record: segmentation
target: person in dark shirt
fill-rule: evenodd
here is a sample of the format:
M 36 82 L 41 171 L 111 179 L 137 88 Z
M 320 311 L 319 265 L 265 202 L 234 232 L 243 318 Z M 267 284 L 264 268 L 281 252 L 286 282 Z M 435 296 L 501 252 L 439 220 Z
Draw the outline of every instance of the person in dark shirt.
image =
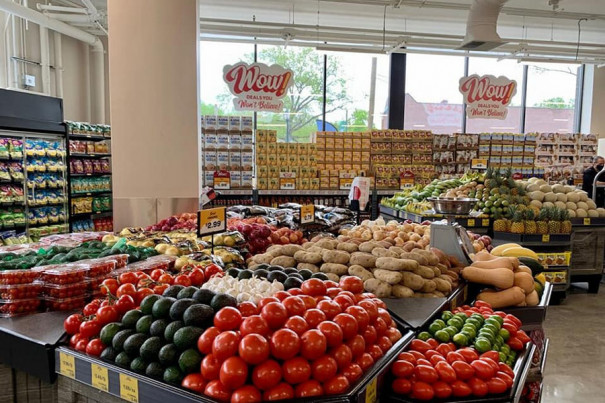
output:
M 583 174 L 583 178 L 582 189 L 588 193 L 588 197 L 592 199 L 593 184 L 597 173 L 603 169 L 605 163 L 605 159 L 600 156 L 595 157 L 593 162 L 593 166 L 585 170 Z M 597 190 L 596 203 L 598 207 L 602 207 L 605 203 L 605 189 L 601 188 Z M 598 181 L 598 184 L 601 185 L 605 184 L 605 182 Z

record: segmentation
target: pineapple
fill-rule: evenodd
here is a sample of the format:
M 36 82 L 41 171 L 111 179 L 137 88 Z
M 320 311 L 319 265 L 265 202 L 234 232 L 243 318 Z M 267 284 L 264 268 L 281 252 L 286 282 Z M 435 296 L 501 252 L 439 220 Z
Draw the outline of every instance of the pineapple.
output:
M 541 209 L 538 216 L 537 227 L 537 233 L 540 234 L 548 234 L 549 227 L 548 226 L 548 212 L 545 208 Z
M 537 232 L 537 225 L 535 221 L 535 215 L 533 210 L 531 209 L 527 209 L 524 213 L 524 221 L 525 233 L 528 234 L 536 234 Z
M 561 215 L 561 221 L 562 219 L 561 226 L 561 233 L 567 234 L 571 233 L 572 228 L 572 224 L 570 220 L 569 213 L 567 210 L 562 210 Z
M 559 209 L 555 207 L 551 209 L 548 225 L 548 232 L 551 234 L 557 234 L 561 232 L 561 228 L 560 215 Z
M 499 232 L 507 232 L 507 221 L 509 221 L 502 217 L 502 212 L 501 214 L 498 210 L 494 215 L 494 231 Z
M 525 231 L 525 227 L 522 214 L 520 211 L 516 211 L 512 219 L 511 230 L 512 233 L 519 234 L 523 234 Z

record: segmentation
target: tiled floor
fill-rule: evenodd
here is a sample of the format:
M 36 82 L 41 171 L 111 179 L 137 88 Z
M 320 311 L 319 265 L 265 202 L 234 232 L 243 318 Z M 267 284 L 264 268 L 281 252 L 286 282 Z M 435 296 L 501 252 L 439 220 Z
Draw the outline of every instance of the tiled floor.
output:
M 545 325 L 546 337 L 550 338 L 550 346 L 547 358 L 543 391 L 543 403 L 561 402 L 574 403 L 605 402 L 605 315 L 605 284 L 601 284 L 599 294 L 587 294 L 585 290 L 575 290 L 561 305 L 549 307 Z

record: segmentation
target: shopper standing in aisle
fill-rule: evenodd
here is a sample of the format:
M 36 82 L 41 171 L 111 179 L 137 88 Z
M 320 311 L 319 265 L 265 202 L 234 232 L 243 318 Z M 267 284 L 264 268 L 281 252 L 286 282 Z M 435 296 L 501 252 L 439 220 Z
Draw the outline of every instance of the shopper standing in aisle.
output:
M 588 197 L 592 199 L 592 193 L 594 180 L 598 172 L 602 170 L 605 163 L 605 159 L 600 156 L 596 156 L 593 161 L 593 166 L 585 170 L 583 176 L 582 190 L 586 191 L 588 193 Z M 597 190 L 597 196 L 595 202 L 598 207 L 603 207 L 605 203 L 605 189 L 601 188 Z M 605 185 L 605 182 L 598 181 L 598 185 Z

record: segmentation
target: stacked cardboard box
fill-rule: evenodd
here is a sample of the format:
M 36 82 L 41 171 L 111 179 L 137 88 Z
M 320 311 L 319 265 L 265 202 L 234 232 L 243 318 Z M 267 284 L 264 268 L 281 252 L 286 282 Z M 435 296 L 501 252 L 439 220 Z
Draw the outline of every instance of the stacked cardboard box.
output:
M 550 133 L 539 133 L 536 139 L 536 165 L 544 170 L 545 177 L 552 180 L 556 181 L 573 179 L 575 184 L 580 184 L 583 171 L 592 164 L 592 160 L 597 154 L 598 145 L 596 136 L 592 134 Z
M 317 132 L 316 137 L 316 156 L 319 181 L 319 187 L 322 189 L 340 189 L 346 187 L 355 176 L 365 176 L 369 170 L 370 166 L 370 153 L 371 137 L 369 132 Z

